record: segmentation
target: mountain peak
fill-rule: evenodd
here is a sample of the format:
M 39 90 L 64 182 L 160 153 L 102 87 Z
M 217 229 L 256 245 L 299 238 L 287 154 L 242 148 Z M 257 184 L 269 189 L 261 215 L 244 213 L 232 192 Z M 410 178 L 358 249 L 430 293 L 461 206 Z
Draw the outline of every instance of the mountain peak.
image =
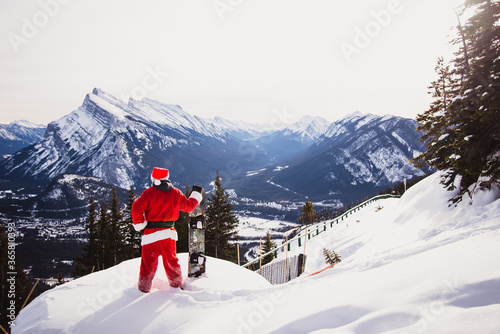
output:
M 95 87 L 92 91 L 93 96 L 94 95 L 105 94 L 107 93 L 103 90 L 99 88 Z
M 12 122 L 8 125 L 15 125 L 27 128 L 34 128 L 32 129 L 40 128 L 44 128 L 47 126 L 40 124 L 36 124 L 26 120 L 16 120 Z
M 106 112 L 118 119 L 124 119 L 127 113 L 121 101 L 119 101 L 112 96 L 102 91 L 97 91 L 98 94 L 95 94 L 96 90 L 94 89 L 93 93 L 86 96 L 86 103 L 90 102 L 96 106 L 101 110 Z M 92 111 L 98 111 L 94 108 L 91 108 Z
M 353 112 L 344 116 L 343 118 L 349 118 L 358 117 L 362 117 L 363 115 L 364 114 L 359 111 L 354 111 L 356 112 Z
M 17 120 L 7 124 L 0 124 L 0 154 L 12 154 L 25 147 L 33 144 L 39 141 L 43 136 L 47 126 L 37 124 L 24 120 Z
M 350 113 L 341 118 L 339 121 L 350 121 L 367 117 L 372 116 L 374 115 L 370 114 L 364 114 L 359 111 L 354 111 L 356 112 Z
M 326 119 L 318 116 L 311 116 L 307 115 L 300 118 L 299 120 L 288 127 L 291 131 L 300 133 L 303 135 L 315 140 L 325 133 L 328 128 L 330 124 Z
M 293 123 L 296 124 L 305 124 L 309 125 L 312 123 L 316 123 L 329 124 L 329 121 L 322 117 L 318 116 L 303 115 L 297 122 Z

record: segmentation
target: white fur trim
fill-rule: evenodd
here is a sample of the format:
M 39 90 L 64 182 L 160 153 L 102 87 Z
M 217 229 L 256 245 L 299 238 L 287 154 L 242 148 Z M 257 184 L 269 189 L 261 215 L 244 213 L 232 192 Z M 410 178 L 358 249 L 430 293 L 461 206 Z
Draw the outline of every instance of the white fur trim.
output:
M 203 198 L 201 193 L 194 191 L 193 191 L 190 196 L 189 198 L 191 199 L 192 198 L 196 199 L 198 201 L 198 205 L 201 202 L 202 198 Z
M 177 231 L 172 229 L 167 229 L 163 230 L 160 230 L 150 234 L 146 234 L 142 236 L 141 246 L 142 245 L 144 245 L 154 243 L 154 242 L 166 239 L 172 239 L 176 241 L 177 241 L 178 237 L 177 235 Z
M 162 180 L 169 180 L 169 177 L 162 178 L 160 179 L 155 179 L 151 174 L 151 181 L 152 181 L 154 185 L 158 186 L 160 185 Z
M 133 224 L 134 229 L 138 232 L 144 229 L 147 225 L 147 221 L 142 222 L 144 223 Z

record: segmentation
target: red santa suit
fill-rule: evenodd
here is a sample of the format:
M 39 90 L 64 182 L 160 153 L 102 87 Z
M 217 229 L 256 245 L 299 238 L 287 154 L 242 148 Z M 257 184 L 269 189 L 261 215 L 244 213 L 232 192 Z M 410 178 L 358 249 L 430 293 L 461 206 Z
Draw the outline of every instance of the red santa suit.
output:
M 198 204 L 201 200 L 202 196 L 199 192 L 192 191 L 188 199 L 179 189 L 172 186 L 168 178 L 168 170 L 159 168 L 154 168 L 152 175 L 153 186 L 146 189 L 136 201 L 132 204 L 132 214 L 133 224 L 136 231 L 140 231 L 145 229 L 142 238 L 142 253 L 138 289 L 144 292 L 149 292 L 155 275 L 158 264 L 158 256 L 162 255 L 163 265 L 170 283 L 171 287 L 181 287 L 183 282 L 182 277 L 181 270 L 176 253 L 176 249 L 177 233 L 174 227 L 154 227 L 160 225 L 169 225 L 168 222 L 173 222 L 177 220 L 179 215 L 179 210 L 186 212 L 192 211 Z M 153 227 L 148 227 L 147 226 L 149 221 Z

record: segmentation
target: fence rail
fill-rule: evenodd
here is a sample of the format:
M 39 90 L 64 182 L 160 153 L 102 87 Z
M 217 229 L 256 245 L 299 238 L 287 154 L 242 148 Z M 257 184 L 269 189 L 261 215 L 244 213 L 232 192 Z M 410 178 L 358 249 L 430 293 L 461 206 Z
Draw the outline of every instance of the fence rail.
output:
M 261 258 L 265 258 L 267 256 L 272 254 L 276 259 L 279 253 L 284 252 L 286 246 L 286 251 L 290 251 L 292 244 L 296 243 L 298 248 L 302 246 L 302 239 L 306 237 L 309 239 L 318 235 L 342 221 L 350 215 L 360 210 L 364 207 L 376 201 L 391 198 L 399 198 L 402 196 L 396 195 L 385 194 L 383 195 L 379 195 L 371 198 L 348 210 L 336 218 L 326 220 L 306 226 L 301 227 L 297 232 L 296 236 L 270 251 L 261 255 L 257 258 L 242 265 L 243 267 L 247 268 L 251 266 L 255 268 L 254 264 L 259 265 Z M 307 233 L 304 232 L 307 228 Z

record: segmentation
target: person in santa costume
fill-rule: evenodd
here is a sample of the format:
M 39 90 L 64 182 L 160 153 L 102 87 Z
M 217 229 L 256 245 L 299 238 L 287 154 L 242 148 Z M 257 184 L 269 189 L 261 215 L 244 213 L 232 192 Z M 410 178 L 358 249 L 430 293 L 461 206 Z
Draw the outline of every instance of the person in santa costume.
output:
M 186 212 L 192 212 L 202 199 L 202 187 L 194 186 L 188 198 L 169 181 L 169 170 L 155 167 L 151 173 L 152 186 L 146 189 L 132 205 L 132 213 L 133 225 L 136 231 L 144 230 L 141 243 L 142 247 L 142 253 L 138 289 L 143 292 L 149 292 L 157 269 L 159 255 L 161 255 L 164 268 L 168 278 L 170 286 L 183 288 L 183 282 L 181 270 L 176 253 L 177 232 L 174 227 L 174 222 L 179 218 L 179 210 Z

